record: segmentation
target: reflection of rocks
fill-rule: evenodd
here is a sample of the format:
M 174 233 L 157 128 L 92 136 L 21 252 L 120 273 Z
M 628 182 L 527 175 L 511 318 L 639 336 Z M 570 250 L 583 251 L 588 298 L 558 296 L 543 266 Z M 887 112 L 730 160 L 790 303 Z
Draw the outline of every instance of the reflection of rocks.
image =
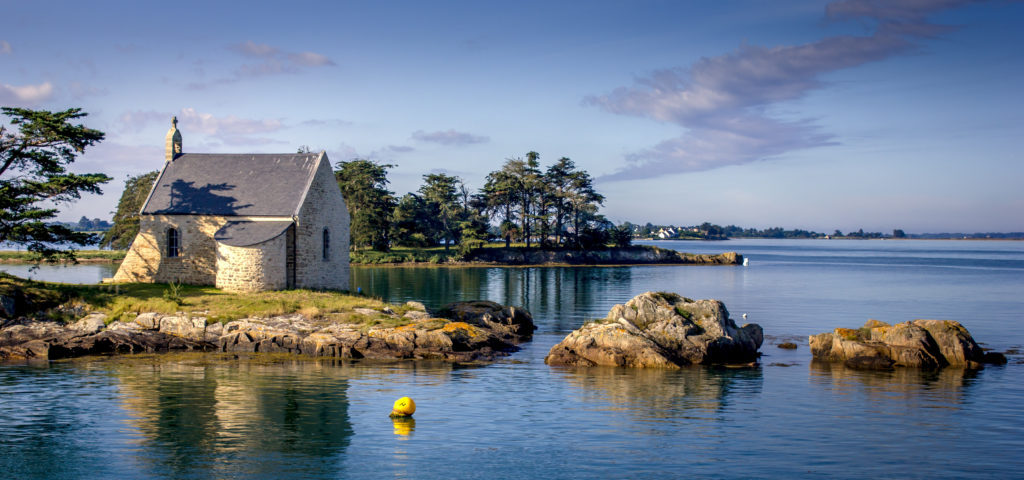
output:
M 889 402 L 896 396 L 911 401 L 919 401 L 933 408 L 937 401 L 936 397 L 945 399 L 946 404 L 960 404 L 966 390 L 978 376 L 977 370 L 956 367 L 937 369 L 902 368 L 885 371 L 878 371 L 850 368 L 841 363 L 819 361 L 815 360 L 810 363 L 810 373 L 812 381 L 826 380 L 839 389 L 856 389 Z
M 207 322 L 205 317 L 143 313 L 131 321 L 113 322 L 107 327 L 104 314 L 92 314 L 67 327 L 51 322 L 32 322 L 0 329 L 0 359 L 37 357 L 54 359 L 99 354 L 130 353 L 147 353 L 190 350 L 236 352 L 285 353 L 342 358 L 407 359 L 441 359 L 451 361 L 489 360 L 515 350 L 517 344 L 530 338 L 535 327 L 528 311 L 491 302 L 455 302 L 439 311 L 440 318 L 432 315 L 420 304 L 411 301 L 402 317 L 389 308 L 356 312 L 359 316 L 377 319 L 379 326 L 312 320 L 300 315 L 242 319 L 224 324 Z
M 644 417 L 672 419 L 680 418 L 680 410 L 717 411 L 727 404 L 729 396 L 733 394 L 747 395 L 760 393 L 763 381 L 762 373 L 759 368 L 734 369 L 694 366 L 671 370 L 667 369 L 628 369 L 598 366 L 584 369 L 566 369 L 560 371 L 567 382 L 583 389 L 586 395 L 600 395 L 600 399 L 584 399 L 585 404 L 610 402 L 615 405 L 629 406 L 628 411 Z
M 1006 363 L 1001 354 L 985 354 L 964 327 L 959 322 L 944 320 L 915 320 L 893 325 L 870 319 L 862 328 L 857 330 L 838 328 L 830 333 L 823 333 L 809 337 L 811 351 L 815 359 L 834 362 L 844 362 L 847 366 L 855 368 L 887 369 L 897 366 L 931 368 L 950 366 L 977 368 L 983 363 L 1000 363 Z
M 551 365 L 586 366 L 601 365 L 613 366 L 674 368 L 691 364 L 734 364 L 755 362 L 763 339 L 762 328 L 756 324 L 749 324 L 739 327 L 731 320 L 724 304 L 716 300 L 693 301 L 675 294 L 646 292 L 632 299 L 624 305 L 615 305 L 604 320 L 587 324 L 571 333 L 552 349 L 544 361 Z

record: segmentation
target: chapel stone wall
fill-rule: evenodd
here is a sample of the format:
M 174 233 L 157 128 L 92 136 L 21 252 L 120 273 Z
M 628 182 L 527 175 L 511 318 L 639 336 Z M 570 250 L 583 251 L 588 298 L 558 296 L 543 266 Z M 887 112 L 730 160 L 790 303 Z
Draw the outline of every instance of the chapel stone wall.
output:
M 274 238 L 255 245 L 240 247 L 218 244 L 216 287 L 227 291 L 246 292 L 283 289 L 287 287 L 286 256 L 286 234 L 281 234 Z
M 296 287 L 303 288 L 345 290 L 349 289 L 349 214 L 329 162 L 323 161 L 319 166 L 305 201 L 300 208 L 296 230 Z M 327 259 L 323 259 L 323 230 L 326 226 L 329 232 L 329 250 Z
M 114 278 L 114 282 L 148 282 L 165 283 L 176 282 L 199 285 L 214 285 L 216 281 L 217 257 L 217 242 L 213 239 L 214 233 L 228 222 L 227 217 L 217 216 L 189 215 L 143 215 L 140 221 L 140 230 Z M 177 228 L 179 236 L 179 255 L 175 257 L 167 257 L 167 231 L 171 228 Z

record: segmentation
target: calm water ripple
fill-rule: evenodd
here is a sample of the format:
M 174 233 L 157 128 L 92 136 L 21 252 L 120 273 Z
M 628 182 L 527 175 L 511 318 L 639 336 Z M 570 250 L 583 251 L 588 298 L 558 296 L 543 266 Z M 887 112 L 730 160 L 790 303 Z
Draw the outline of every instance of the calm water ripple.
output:
M 110 359 L 0 366 L 0 468 L 11 478 L 582 478 L 1014 478 L 1024 471 L 1024 417 L 1018 412 L 1024 395 L 1021 355 L 1011 355 L 1011 365 L 980 370 L 865 372 L 810 361 L 805 336 L 840 326 L 860 326 L 868 317 L 894 322 L 923 317 L 959 319 L 983 342 L 1000 351 L 1024 345 L 1020 313 L 1024 308 L 1024 242 L 846 241 L 657 242 L 697 254 L 736 250 L 752 259 L 749 267 L 461 268 L 353 268 L 353 285 L 391 301 L 422 300 L 435 307 L 454 300 L 482 298 L 529 307 L 540 327 L 533 341 L 509 358 L 489 366 L 462 366 L 428 362 L 368 363 L 298 361 L 267 365 L 241 362 L 209 362 L 200 357 L 175 357 L 168 361 Z M 761 367 L 750 369 L 688 368 L 679 371 L 551 368 L 542 363 L 549 348 L 585 320 L 604 316 L 610 307 L 646 290 L 670 290 L 695 298 L 721 298 L 738 321 L 741 313 L 763 326 L 768 336 Z M 414 420 L 394 422 L 386 417 L 393 400 L 410 394 L 419 405 Z M 784 339 L 801 344 L 796 352 L 775 348 Z

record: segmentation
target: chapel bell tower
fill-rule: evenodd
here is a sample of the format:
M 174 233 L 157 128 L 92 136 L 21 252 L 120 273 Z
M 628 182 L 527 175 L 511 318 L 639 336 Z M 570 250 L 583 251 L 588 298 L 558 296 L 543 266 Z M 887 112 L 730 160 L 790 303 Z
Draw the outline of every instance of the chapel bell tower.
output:
M 182 154 L 182 137 L 179 130 L 177 128 L 177 119 L 176 116 L 172 118 L 172 126 L 169 130 L 166 136 L 166 144 L 165 159 L 167 162 L 171 162 L 176 158 Z

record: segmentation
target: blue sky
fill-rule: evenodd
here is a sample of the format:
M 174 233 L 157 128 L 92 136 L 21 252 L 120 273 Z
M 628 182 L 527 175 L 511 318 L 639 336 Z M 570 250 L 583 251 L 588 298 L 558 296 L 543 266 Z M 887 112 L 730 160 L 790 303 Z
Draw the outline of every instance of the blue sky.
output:
M 105 194 L 63 207 L 62 219 L 110 216 L 127 176 L 159 168 L 171 115 L 178 116 L 186 152 L 291 152 L 301 145 L 326 150 L 332 161 L 366 158 L 393 164 L 391 187 L 399 194 L 416 190 L 423 174 L 440 171 L 460 176 L 474 190 L 507 159 L 538 150 L 544 167 L 565 155 L 596 177 L 607 200 L 603 211 L 612 221 L 695 224 L 707 221 L 753 227 L 925 232 L 948 231 L 1024 231 L 1024 167 L 1020 161 L 1024 132 L 1024 2 L 922 0 L 844 1 L 420 2 L 248 2 L 244 8 L 224 2 L 7 2 L 0 17 L 0 104 L 55 110 L 81 106 L 89 115 L 84 123 L 107 133 L 106 140 L 79 158 L 76 171 L 102 171 L 114 177 Z

